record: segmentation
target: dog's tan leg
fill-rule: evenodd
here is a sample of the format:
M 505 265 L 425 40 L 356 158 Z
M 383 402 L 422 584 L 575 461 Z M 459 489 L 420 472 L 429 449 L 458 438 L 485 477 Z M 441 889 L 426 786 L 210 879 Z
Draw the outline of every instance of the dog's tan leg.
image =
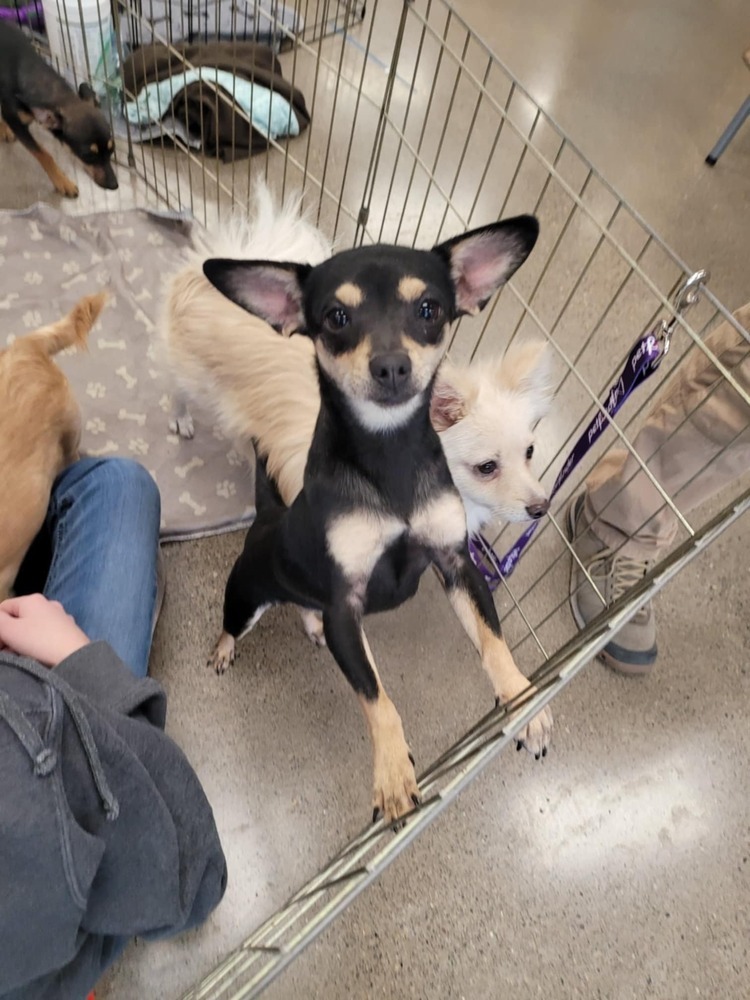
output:
M 481 656 L 482 665 L 492 684 L 497 701 L 503 704 L 530 688 L 529 682 L 519 670 L 501 633 L 493 600 L 479 572 L 470 562 L 468 555 L 458 557 L 454 555 L 443 560 L 443 566 L 439 567 L 446 591 L 453 608 L 466 633 Z M 518 733 L 518 740 L 538 759 L 546 754 L 551 740 L 552 718 L 550 710 L 546 707 Z
M 420 801 L 413 760 L 405 737 L 401 720 L 397 710 L 382 685 L 364 632 L 360 630 L 362 645 L 377 683 L 377 695 L 372 699 L 358 692 L 359 701 L 367 722 L 373 749 L 373 821 L 383 814 L 387 822 L 398 819 L 413 809 Z
M 497 700 L 503 704 L 530 688 L 529 681 L 519 670 L 504 639 L 494 633 L 485 621 L 478 606 L 465 591 L 458 590 L 448 591 L 451 603 L 468 636 L 481 656 L 482 666 L 490 678 Z M 550 710 L 545 707 L 518 735 L 519 741 L 538 758 L 546 754 L 551 740 L 552 718 Z
M 30 151 L 40 164 L 47 174 L 57 191 L 65 197 L 74 198 L 78 197 L 79 192 L 76 184 L 64 174 L 51 155 L 45 149 L 30 149 Z
M 10 143 L 15 141 L 16 137 L 11 128 L 4 121 L 0 120 L 0 142 Z
M 325 609 L 323 617 L 326 639 L 333 655 L 357 695 L 368 725 L 373 749 L 373 820 L 383 813 L 388 822 L 401 818 L 419 804 L 419 792 L 414 767 L 398 712 L 383 688 L 361 622 L 361 606 L 348 589 Z

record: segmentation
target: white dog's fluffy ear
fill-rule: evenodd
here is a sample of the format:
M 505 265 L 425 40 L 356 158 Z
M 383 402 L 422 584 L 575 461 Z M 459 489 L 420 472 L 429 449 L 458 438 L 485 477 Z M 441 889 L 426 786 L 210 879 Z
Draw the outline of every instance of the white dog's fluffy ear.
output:
M 531 402 L 534 415 L 534 423 L 546 415 L 549 410 L 555 391 L 552 367 L 552 358 L 546 342 L 539 340 L 532 340 L 511 345 L 497 364 L 496 375 L 497 382 L 502 388 L 525 397 Z
M 477 392 L 476 383 L 466 377 L 463 373 L 446 361 L 440 367 L 431 397 L 430 417 L 433 428 L 439 433 L 456 424 L 466 416 Z

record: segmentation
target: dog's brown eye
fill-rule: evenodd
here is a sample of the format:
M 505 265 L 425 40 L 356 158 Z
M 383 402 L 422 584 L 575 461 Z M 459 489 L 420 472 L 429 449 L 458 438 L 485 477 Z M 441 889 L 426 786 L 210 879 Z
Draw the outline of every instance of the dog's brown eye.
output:
M 476 466 L 477 471 L 482 475 L 487 476 L 492 475 L 497 469 L 497 463 L 493 460 L 489 460 Z
M 534 452 L 534 448 L 533 444 L 527 448 L 526 453 L 526 461 L 530 461 L 533 456 Z
M 422 320 L 428 322 L 434 322 L 439 319 L 441 310 L 439 305 L 436 301 L 426 299 L 421 302 L 418 309 L 418 317 Z
M 343 329 L 349 324 L 350 320 L 348 313 L 345 309 L 338 307 L 329 311 L 325 317 L 325 324 L 332 330 L 337 331 Z

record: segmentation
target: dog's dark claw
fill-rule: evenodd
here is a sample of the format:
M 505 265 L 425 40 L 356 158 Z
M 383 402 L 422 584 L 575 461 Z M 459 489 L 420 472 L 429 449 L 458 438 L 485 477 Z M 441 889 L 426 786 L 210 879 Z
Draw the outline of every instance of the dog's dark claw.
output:
M 518 739 L 516 747 L 517 752 L 520 752 L 523 748 L 523 743 L 520 739 L 519 741 Z
M 382 811 L 379 807 L 375 807 L 373 811 L 372 822 L 374 824 L 379 820 L 382 815 Z
M 413 767 L 415 766 L 415 759 L 412 753 L 409 750 L 408 755 L 409 759 Z
M 541 756 L 544 757 L 546 757 L 548 751 L 546 746 L 542 750 Z
M 499 708 L 501 704 L 501 699 L 498 697 L 496 697 L 495 700 L 495 708 Z
M 540 753 L 536 753 L 535 756 L 535 760 L 540 760 L 541 756 L 541 754 Z
M 413 794 L 411 795 L 412 803 L 413 801 L 415 807 L 418 808 L 421 806 L 421 801 L 418 795 L 417 794 Z

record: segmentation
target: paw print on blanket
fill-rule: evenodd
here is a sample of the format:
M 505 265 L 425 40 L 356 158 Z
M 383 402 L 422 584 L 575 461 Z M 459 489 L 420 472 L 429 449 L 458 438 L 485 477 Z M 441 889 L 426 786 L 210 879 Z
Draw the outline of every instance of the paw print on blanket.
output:
M 33 329 L 35 330 L 42 326 L 42 313 L 38 310 L 29 310 L 23 314 L 22 321 L 26 329 Z
M 216 492 L 218 496 L 228 499 L 236 495 L 236 485 L 233 481 L 225 480 L 217 484 L 216 488 Z
M 99 417 L 95 417 L 86 421 L 85 430 L 93 435 L 97 435 L 106 432 L 106 424 L 104 420 Z
M 138 438 L 134 439 L 131 439 L 129 443 L 129 450 L 134 454 L 143 456 L 147 455 L 150 449 L 150 445 L 143 438 Z

